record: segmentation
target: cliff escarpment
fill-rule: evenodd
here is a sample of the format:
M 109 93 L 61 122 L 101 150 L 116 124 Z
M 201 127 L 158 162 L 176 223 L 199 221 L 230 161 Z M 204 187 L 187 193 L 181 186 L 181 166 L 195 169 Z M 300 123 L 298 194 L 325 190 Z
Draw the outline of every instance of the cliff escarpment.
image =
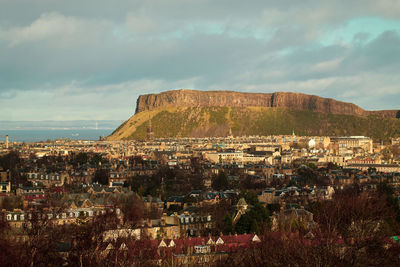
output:
M 143 95 L 138 98 L 137 103 L 136 113 L 119 127 L 109 136 L 107 140 L 144 140 L 150 137 L 149 132 L 154 138 L 177 137 L 211 137 L 232 135 L 236 136 L 251 135 L 268 135 L 291 134 L 293 130 L 299 135 L 325 135 L 329 136 L 360 135 L 370 136 L 378 140 L 388 140 L 392 137 L 400 136 L 400 112 L 396 110 L 367 111 L 354 104 L 337 101 L 333 99 L 298 93 L 286 93 L 280 92 L 267 94 L 259 93 L 248 93 L 224 91 L 211 91 L 177 90 L 154 94 Z
M 254 93 L 247 93 L 227 91 L 208 91 L 186 90 L 175 90 L 173 91 L 169 91 L 158 94 L 140 95 L 137 101 L 136 113 L 147 110 L 151 110 L 159 108 L 170 107 L 190 106 L 195 107 L 209 107 L 213 106 L 218 107 L 245 107 L 254 106 L 267 107 L 272 105 L 272 94 Z
M 399 112 L 395 110 L 381 111 L 367 111 L 354 104 L 339 101 L 329 98 L 323 98 L 318 96 L 299 93 L 284 92 L 268 93 L 249 93 L 226 91 L 208 91 L 186 90 L 174 90 L 156 94 L 140 95 L 137 101 L 136 112 L 149 111 L 160 108 L 173 107 L 243 107 L 272 107 L 285 108 L 297 110 L 305 110 L 326 113 L 365 116 L 372 115 L 390 118 L 395 118 L 399 116 Z

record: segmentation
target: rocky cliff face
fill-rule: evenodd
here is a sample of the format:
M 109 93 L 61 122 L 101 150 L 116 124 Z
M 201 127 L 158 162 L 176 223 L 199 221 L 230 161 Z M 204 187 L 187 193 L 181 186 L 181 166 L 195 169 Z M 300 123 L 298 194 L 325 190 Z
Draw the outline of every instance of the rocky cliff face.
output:
M 176 90 L 174 91 L 169 91 L 158 94 L 150 94 L 140 96 L 137 101 L 136 113 L 149 110 L 165 107 L 179 107 L 183 106 L 202 107 L 249 107 L 253 106 L 260 107 L 276 107 L 293 109 L 298 110 L 307 110 L 325 113 L 353 115 L 360 115 L 362 116 L 373 115 L 391 118 L 399 117 L 399 111 L 395 110 L 385 111 L 367 111 L 354 104 L 337 101 L 333 99 L 298 93 L 288 93 L 284 92 L 270 93 L 247 93 L 227 91 L 207 91 L 185 90 Z
M 328 98 L 324 98 L 312 95 L 308 95 L 299 93 L 282 93 L 274 93 L 272 97 L 273 101 L 272 103 L 272 107 L 277 107 L 294 109 L 301 110 L 308 110 L 325 113 L 339 114 L 354 115 L 366 115 L 366 111 L 354 104 L 337 101 L 333 99 Z
M 169 91 L 157 94 L 140 95 L 137 101 L 136 113 L 147 110 L 151 110 L 162 107 L 177 107 L 181 106 L 206 107 L 212 106 L 221 107 L 227 106 L 236 107 L 261 106 L 267 107 L 271 106 L 272 96 L 274 94 L 248 93 L 226 91 L 206 91 L 184 90 L 177 90 L 173 91 Z

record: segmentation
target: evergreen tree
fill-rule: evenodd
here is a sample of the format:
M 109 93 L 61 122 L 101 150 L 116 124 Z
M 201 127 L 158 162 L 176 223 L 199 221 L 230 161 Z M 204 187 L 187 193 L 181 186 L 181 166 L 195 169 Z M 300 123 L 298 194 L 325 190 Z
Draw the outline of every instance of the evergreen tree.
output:
M 219 174 L 212 179 L 212 183 L 211 185 L 214 190 L 218 191 L 222 190 L 226 190 L 229 186 L 229 184 L 227 176 L 225 173 L 226 172 L 220 172 Z

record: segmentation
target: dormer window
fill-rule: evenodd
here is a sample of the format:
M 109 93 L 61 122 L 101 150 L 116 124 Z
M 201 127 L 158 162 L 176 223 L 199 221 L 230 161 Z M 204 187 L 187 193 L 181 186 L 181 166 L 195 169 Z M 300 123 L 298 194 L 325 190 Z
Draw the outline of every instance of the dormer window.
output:
M 176 246 L 173 240 L 171 240 L 169 245 L 167 246 L 170 247 L 175 247 Z
M 224 242 L 220 236 L 216 242 L 217 245 L 221 245 L 225 243 Z
M 159 247 L 167 247 L 166 242 L 165 244 L 164 240 L 161 240 L 160 245 L 159 243 Z

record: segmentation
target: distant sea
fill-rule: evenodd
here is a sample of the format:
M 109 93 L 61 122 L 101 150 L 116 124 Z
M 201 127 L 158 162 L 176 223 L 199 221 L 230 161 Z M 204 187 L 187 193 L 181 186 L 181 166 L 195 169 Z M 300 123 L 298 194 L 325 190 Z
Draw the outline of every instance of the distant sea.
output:
M 111 134 L 122 122 L 121 120 L 99 120 L 97 121 L 81 120 L 79 121 L 0 121 L 0 140 L 4 142 L 6 134 L 9 136 L 9 142 L 35 142 L 65 138 L 72 140 L 99 140 L 100 136 L 104 136 L 105 137 Z
M 0 130 L 0 138 L 3 142 L 5 139 L 5 135 L 9 135 L 9 142 L 36 142 L 49 140 L 53 140 L 63 138 L 67 138 L 71 140 L 99 140 L 100 136 L 107 136 L 112 133 L 113 130 L 95 129 L 82 129 L 72 130 L 57 129 L 53 130 Z

